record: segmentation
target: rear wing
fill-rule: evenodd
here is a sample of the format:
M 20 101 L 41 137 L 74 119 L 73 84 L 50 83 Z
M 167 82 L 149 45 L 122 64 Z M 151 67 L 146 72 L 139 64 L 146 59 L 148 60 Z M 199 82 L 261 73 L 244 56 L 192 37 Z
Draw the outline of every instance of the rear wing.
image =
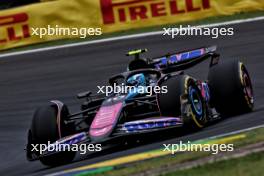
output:
M 211 46 L 209 47 L 205 47 L 194 49 L 188 51 L 184 51 L 172 54 L 168 54 L 164 56 L 159 57 L 150 59 L 148 59 L 148 63 L 150 66 L 163 71 L 164 72 L 171 72 L 178 71 L 190 68 L 191 67 L 209 58 L 211 58 L 210 67 L 218 63 L 219 58 L 219 54 L 216 53 L 217 46 Z

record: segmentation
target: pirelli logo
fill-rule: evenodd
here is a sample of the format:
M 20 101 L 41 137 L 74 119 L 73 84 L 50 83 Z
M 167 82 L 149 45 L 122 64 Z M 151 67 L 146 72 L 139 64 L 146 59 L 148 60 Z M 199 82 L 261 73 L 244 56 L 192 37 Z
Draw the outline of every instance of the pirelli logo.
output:
M 102 15 L 104 24 L 113 24 L 119 22 L 124 22 L 133 21 L 152 18 L 155 17 L 167 16 L 171 16 L 179 14 L 190 13 L 190 12 L 199 11 L 210 8 L 210 0 L 121 0 L 100 0 L 101 6 Z
M 24 39 L 22 38 L 26 38 L 30 37 L 30 34 L 28 22 L 28 15 L 25 13 L 16 13 L 18 14 L 14 14 L 5 16 L 0 16 L 0 44 L 6 43 L 10 41 L 18 41 Z

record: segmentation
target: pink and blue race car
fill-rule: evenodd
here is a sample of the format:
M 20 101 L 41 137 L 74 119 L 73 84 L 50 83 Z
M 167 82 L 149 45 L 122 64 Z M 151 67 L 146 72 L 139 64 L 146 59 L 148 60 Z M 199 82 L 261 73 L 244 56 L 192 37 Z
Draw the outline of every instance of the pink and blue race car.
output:
M 89 91 L 78 94 L 78 99 L 85 99 L 81 106 L 81 111 L 76 113 L 69 113 L 68 107 L 60 101 L 56 100 L 52 100 L 45 106 L 38 108 L 34 114 L 31 126 L 28 132 L 27 157 L 30 161 L 39 159 L 43 164 L 52 166 L 64 164 L 72 161 L 76 152 L 68 151 L 57 151 L 40 153 L 31 149 L 34 144 L 46 144 L 49 142 L 59 144 L 101 144 L 104 146 L 110 145 L 119 141 L 125 141 L 127 136 L 135 136 L 175 129 L 181 127 L 186 128 L 197 129 L 202 128 L 214 121 L 220 118 L 249 112 L 253 110 L 254 101 L 252 85 L 249 74 L 244 64 L 240 61 L 231 59 L 223 63 L 219 61 L 220 56 L 216 51 L 216 46 L 210 46 L 189 50 L 154 58 L 141 58 L 141 54 L 148 50 L 142 49 L 131 51 L 126 55 L 135 57 L 128 65 L 127 71 L 123 73 L 115 75 L 109 79 L 110 87 L 130 87 L 126 91 L 112 92 L 105 96 L 93 94 Z M 209 71 L 207 80 L 200 80 L 184 73 L 184 70 L 208 59 L 210 60 Z

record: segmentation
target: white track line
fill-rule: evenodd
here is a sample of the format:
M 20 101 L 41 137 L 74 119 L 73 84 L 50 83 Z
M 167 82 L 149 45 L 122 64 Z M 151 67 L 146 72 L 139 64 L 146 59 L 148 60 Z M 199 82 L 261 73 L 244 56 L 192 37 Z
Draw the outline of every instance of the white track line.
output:
M 0 58 L 8 57 L 13 56 L 28 54 L 40 52 L 49 51 L 59 49 L 75 47 L 80 46 L 95 44 L 107 42 L 122 40 L 129 39 L 140 38 L 157 35 L 161 35 L 165 32 L 163 31 L 157 31 L 153 32 L 149 32 L 137 34 L 127 35 L 122 36 L 114 37 L 103 39 L 88 41 L 81 42 L 68 44 L 54 46 L 41 48 L 28 50 L 15 52 L 3 54 L 0 54 Z M 204 25 L 200 25 L 195 27 L 214 27 L 231 25 L 244 23 L 257 21 L 264 20 L 264 16 L 260 16 L 262 17 L 257 17 L 239 20 L 235 20 L 226 22 L 215 23 Z

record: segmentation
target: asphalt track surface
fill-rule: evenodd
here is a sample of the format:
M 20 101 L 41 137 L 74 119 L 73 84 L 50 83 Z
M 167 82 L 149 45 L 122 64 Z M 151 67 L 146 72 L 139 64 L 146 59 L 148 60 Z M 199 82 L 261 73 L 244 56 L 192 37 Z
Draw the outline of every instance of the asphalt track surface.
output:
M 207 36 L 191 37 L 184 36 L 173 39 L 159 35 L 142 38 L 103 43 L 65 49 L 61 49 L 5 58 L 0 59 L 0 152 L 0 175 L 42 175 L 77 167 L 116 157 L 158 148 L 162 147 L 162 143 L 174 143 L 180 140 L 193 140 L 216 135 L 262 124 L 264 124 L 264 59 L 263 55 L 264 43 L 264 21 L 239 24 L 226 27 L 234 27 L 235 35 L 227 37 L 220 37 L 217 39 L 213 39 Z M 51 99 L 57 99 L 61 100 L 70 106 L 71 111 L 78 110 L 81 101 L 76 99 L 75 96 L 78 92 L 84 91 L 89 89 L 95 91 L 97 85 L 105 85 L 109 76 L 124 71 L 128 60 L 124 55 L 128 50 L 138 48 L 148 48 L 149 52 L 145 56 L 156 56 L 171 52 L 188 48 L 199 47 L 206 45 L 218 45 L 222 60 L 236 58 L 240 58 L 247 66 L 252 78 L 255 94 L 255 111 L 252 113 L 234 117 L 221 121 L 198 132 L 180 137 L 165 140 L 161 139 L 154 142 L 88 159 L 89 158 L 66 165 L 54 168 L 49 168 L 42 165 L 38 162 L 28 162 L 25 156 L 24 147 L 26 143 L 26 133 L 31 121 L 33 112 L 35 108 L 43 104 Z M 208 63 L 205 62 L 189 70 L 188 73 L 197 77 L 206 78 L 208 70 Z

